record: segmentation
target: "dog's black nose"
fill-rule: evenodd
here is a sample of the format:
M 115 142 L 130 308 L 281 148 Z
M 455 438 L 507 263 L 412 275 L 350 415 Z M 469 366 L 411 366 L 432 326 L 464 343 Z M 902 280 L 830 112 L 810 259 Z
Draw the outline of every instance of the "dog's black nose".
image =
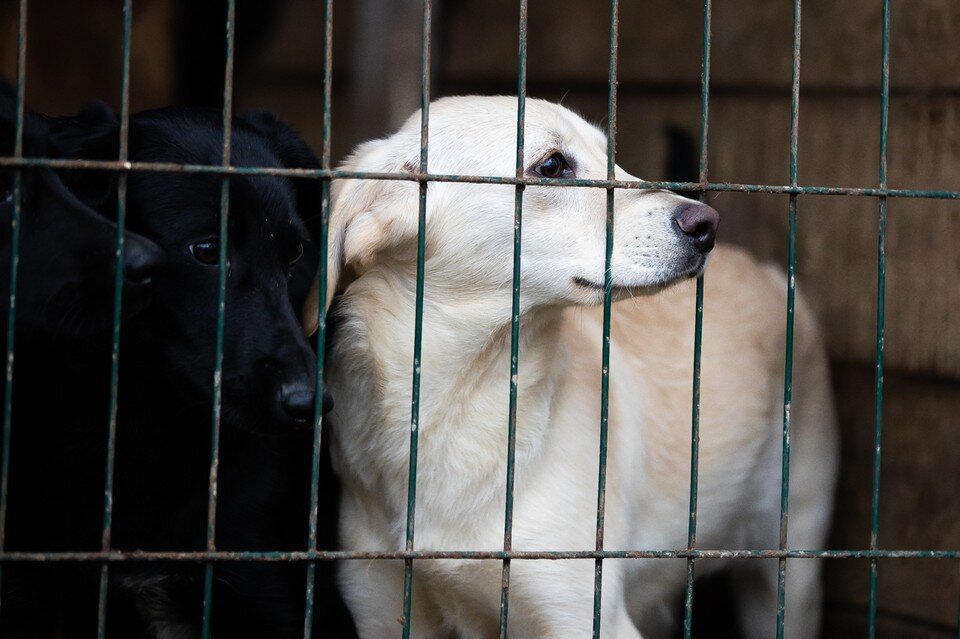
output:
M 165 262 L 165 255 L 161 248 L 151 241 L 133 234 L 127 234 L 124 247 L 124 263 L 123 270 L 124 278 L 128 283 L 142 285 L 149 284 L 159 268 Z
M 283 411 L 296 422 L 306 423 L 312 421 L 313 415 L 315 394 L 312 386 L 299 382 L 289 382 L 281 385 L 280 390 L 280 401 Z
M 683 206 L 675 218 L 678 227 L 682 233 L 692 238 L 695 248 L 700 252 L 705 254 L 713 249 L 720 218 L 718 212 L 711 207 L 699 202 L 693 202 Z

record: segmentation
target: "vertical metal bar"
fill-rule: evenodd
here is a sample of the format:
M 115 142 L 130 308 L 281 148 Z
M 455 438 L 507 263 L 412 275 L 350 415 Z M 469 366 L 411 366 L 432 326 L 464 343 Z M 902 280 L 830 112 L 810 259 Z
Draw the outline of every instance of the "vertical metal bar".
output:
M 112 528 L 113 490 L 118 402 L 120 331 L 122 312 L 124 237 L 126 214 L 127 172 L 122 172 L 118 175 L 117 198 L 117 245 L 115 257 L 113 322 L 112 333 L 108 431 L 101 550 L 106 551 L 111 548 Z M 128 160 L 130 55 L 131 48 L 132 0 L 124 0 L 123 11 L 121 48 L 122 52 L 120 133 L 118 160 L 124 163 Z M 109 565 L 105 562 L 101 567 L 99 590 L 97 632 L 98 639 L 103 639 L 106 632 L 106 611 L 109 577 Z
M 318 550 L 317 533 L 320 465 L 322 436 L 322 409 L 324 382 L 326 308 L 328 256 L 329 200 L 330 181 L 327 177 L 320 181 L 321 191 L 321 216 L 319 240 L 320 257 L 318 306 L 317 357 L 315 385 L 314 432 L 311 468 L 311 487 L 308 529 L 308 550 Z M 322 142 L 321 165 L 324 170 L 330 170 L 331 147 L 330 142 L 332 63 L 332 35 L 333 5 L 332 0 L 324 0 L 323 11 L 324 33 L 323 39 L 324 59 L 321 138 Z M 314 606 L 314 585 L 317 562 L 312 561 L 307 564 L 305 599 L 304 639 L 309 639 L 312 633 Z
M 524 185 L 518 184 L 515 191 L 513 279 L 511 326 L 511 357 L 509 395 L 508 438 L 504 532 L 503 547 L 504 551 L 512 550 L 513 501 L 515 474 L 516 426 L 517 410 L 520 297 L 522 211 Z M 519 22 L 517 80 L 518 101 L 515 176 L 521 178 L 524 172 L 524 131 L 525 117 L 527 42 L 527 0 L 519 0 Z M 509 592 L 511 560 L 503 559 L 502 571 L 499 638 L 506 639 L 509 607 Z
M 11 224 L 11 247 L 6 347 L 5 385 L 3 403 L 3 449 L 0 461 L 0 550 L 5 549 L 5 537 L 9 482 L 9 468 L 11 437 L 14 365 L 15 319 L 18 268 L 19 262 L 19 242 L 22 208 L 22 169 L 14 169 L 13 190 L 13 208 Z M 27 0 L 20 0 L 18 20 L 16 118 L 14 144 L 14 157 L 23 158 L 24 103 L 25 99 L 27 28 Z M 2 565 L 0 565 L 0 580 L 2 580 Z
M 878 547 L 882 418 L 885 302 L 885 261 L 887 206 L 887 197 L 880 196 L 878 204 L 876 340 L 873 468 L 871 506 L 870 549 L 875 551 Z M 887 188 L 887 162 L 889 83 L 889 41 L 890 31 L 889 0 L 881 0 L 882 8 L 881 49 L 881 103 L 880 126 L 879 183 L 881 188 Z M 877 558 L 871 558 L 870 565 L 868 615 L 868 636 L 872 639 L 875 635 L 878 575 Z
M 795 294 L 797 203 L 797 194 L 790 194 L 788 217 L 788 278 L 786 324 L 783 417 L 779 548 L 783 551 L 787 546 L 789 503 L 790 428 L 791 420 Z M 801 31 L 801 0 L 794 0 L 793 29 L 790 140 L 790 158 L 789 177 L 791 187 L 798 184 L 798 150 Z M 777 620 L 776 633 L 777 639 L 782 639 L 784 630 L 786 585 L 786 559 L 781 557 L 778 562 Z
M 606 203 L 605 254 L 602 345 L 601 391 L 596 536 L 595 550 L 603 550 L 604 538 L 608 425 L 610 348 L 612 271 L 611 262 L 613 245 L 615 189 L 607 188 Z M 615 163 L 617 120 L 617 77 L 619 22 L 619 0 L 610 0 L 608 84 L 607 127 L 607 180 L 615 179 Z M 593 638 L 599 639 L 601 630 L 602 594 L 602 559 L 597 557 L 595 564 Z
M 216 551 L 215 537 L 219 460 L 219 447 L 222 401 L 222 377 L 228 242 L 229 177 L 224 175 L 221 186 L 218 273 L 217 326 L 213 386 L 213 407 L 211 433 L 211 452 L 209 477 L 206 546 L 207 551 Z M 223 130 L 221 166 L 230 166 L 231 148 L 234 48 L 234 39 L 236 15 L 236 0 L 227 0 L 226 35 L 222 126 Z M 209 562 L 205 565 L 202 628 L 201 639 L 209 639 L 211 628 L 211 612 L 213 573 L 213 563 Z
M 406 531 L 406 550 L 414 550 L 417 460 L 419 425 L 419 415 L 424 283 L 425 237 L 427 193 L 427 181 L 420 181 L 419 190 L 417 268 L 411 414 Z M 421 132 L 419 173 L 426 173 L 428 168 L 428 145 L 429 127 L 431 30 L 432 0 L 423 0 L 421 84 Z M 412 558 L 405 558 L 403 606 L 403 639 L 409 639 L 411 624 L 413 565 Z
M 960 639 L 960 597 L 957 597 L 957 639 Z
M 692 404 L 690 492 L 689 503 L 688 536 L 688 548 L 693 549 L 696 545 L 697 521 L 698 470 L 700 436 L 699 431 L 700 405 L 700 391 L 702 340 L 703 312 L 704 277 L 702 273 L 697 279 L 696 291 Z M 683 631 L 684 639 L 690 639 L 692 632 L 693 601 L 695 574 L 695 560 L 690 557 L 687 561 L 687 570 L 684 601 L 684 610 Z
M 697 279 L 695 311 L 694 353 L 691 410 L 691 438 L 688 534 L 688 548 L 693 549 L 696 545 L 699 453 L 700 388 L 703 314 L 704 276 L 702 272 Z M 701 91 L 699 182 L 707 184 L 708 150 L 708 129 L 710 58 L 712 4 L 711 0 L 704 0 L 702 24 Z M 695 559 L 689 558 L 686 565 L 687 570 L 684 601 L 684 611 L 683 630 L 684 639 L 690 639 L 692 632 L 693 601 L 695 574 Z M 704 201 L 707 194 L 701 193 L 700 200 Z
M 957 628 L 956 626 L 957 634 L 957 639 L 960 639 L 960 597 L 958 597 L 957 618 Z

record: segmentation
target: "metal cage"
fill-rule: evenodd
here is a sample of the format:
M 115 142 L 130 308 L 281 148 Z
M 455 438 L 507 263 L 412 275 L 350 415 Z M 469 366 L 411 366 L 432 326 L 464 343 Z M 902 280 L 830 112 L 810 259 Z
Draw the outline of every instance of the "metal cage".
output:
M 120 152 L 118 161 L 67 160 L 23 157 L 24 98 L 28 0 L 20 0 L 17 69 L 17 120 L 14 156 L 0 158 L 0 166 L 13 169 L 14 204 L 3 424 L 3 455 L 0 461 L 0 570 L 10 562 L 93 562 L 101 565 L 97 637 L 105 636 L 108 572 L 114 562 L 179 561 L 205 564 L 202 637 L 209 638 L 213 564 L 222 561 L 294 561 L 308 564 L 305 592 L 305 637 L 309 637 L 314 609 L 313 577 L 317 561 L 369 559 L 402 559 L 405 564 L 402 637 L 410 637 L 413 569 L 418 559 L 490 559 L 503 561 L 499 637 L 507 637 L 511 562 L 532 559 L 594 559 L 595 568 L 593 637 L 600 637 L 602 568 L 605 559 L 686 558 L 683 632 L 688 639 L 692 632 L 693 586 L 699 558 L 778 559 L 779 571 L 776 634 L 783 637 L 787 560 L 861 558 L 870 560 L 868 636 L 872 638 L 876 630 L 877 564 L 879 558 L 960 559 L 960 550 L 880 549 L 878 517 L 882 426 L 886 217 L 888 198 L 960 199 L 959 191 L 892 189 L 887 184 L 890 19 L 889 0 L 882 0 L 880 91 L 880 149 L 877 186 L 862 188 L 835 186 L 799 186 L 797 173 L 800 71 L 801 0 L 793 0 L 793 23 L 789 172 L 789 185 L 709 182 L 707 164 L 712 0 L 703 1 L 699 169 L 698 182 L 625 181 L 614 178 L 617 120 L 618 0 L 609 0 L 609 46 L 606 180 L 533 178 L 523 175 L 528 1 L 520 0 L 517 75 L 518 116 L 515 178 L 431 174 L 427 171 L 431 52 L 432 0 L 423 1 L 421 68 L 421 142 L 419 168 L 414 173 L 379 173 L 332 170 L 330 157 L 332 41 L 332 0 L 324 0 L 323 49 L 322 166 L 320 170 L 233 167 L 230 162 L 236 0 L 227 1 L 223 110 L 222 163 L 216 166 L 128 162 L 129 104 L 132 0 L 123 0 Z M 315 409 L 308 548 L 294 552 L 225 552 L 216 550 L 216 521 L 228 212 L 230 175 L 279 175 L 320 181 L 322 189 L 320 239 L 321 274 L 319 344 L 323 345 L 330 183 L 335 179 L 409 180 L 419 184 L 418 260 L 405 550 L 392 552 L 321 551 L 317 546 L 321 414 L 318 400 Z M 761 550 L 705 549 L 697 545 L 697 518 L 700 368 L 704 275 L 697 279 L 691 418 L 691 464 L 687 547 L 676 549 L 607 549 L 604 545 L 604 529 L 608 391 L 610 374 L 611 259 L 616 189 L 669 189 L 700 193 L 727 191 L 788 194 L 788 281 L 780 501 L 779 547 Z M 3 550 L 8 492 L 17 279 L 22 168 L 34 166 L 110 170 L 118 172 L 117 238 L 108 437 L 101 551 L 97 552 L 10 552 Z M 219 285 L 206 548 L 203 552 L 123 552 L 111 549 L 112 487 L 115 450 L 126 188 L 129 171 L 209 173 L 221 175 Z M 414 513 L 416 508 L 420 367 L 424 285 L 425 214 L 429 182 L 461 182 L 515 185 L 513 293 L 505 520 L 502 551 L 415 551 Z M 512 541 L 523 192 L 528 185 L 606 189 L 606 271 L 604 287 L 600 422 L 599 488 L 597 498 L 595 548 L 557 552 L 512 550 Z M 877 198 L 878 206 L 874 439 L 869 548 L 841 550 L 788 549 L 791 385 L 798 197 L 811 194 Z M 323 385 L 323 349 L 318 349 L 317 390 Z

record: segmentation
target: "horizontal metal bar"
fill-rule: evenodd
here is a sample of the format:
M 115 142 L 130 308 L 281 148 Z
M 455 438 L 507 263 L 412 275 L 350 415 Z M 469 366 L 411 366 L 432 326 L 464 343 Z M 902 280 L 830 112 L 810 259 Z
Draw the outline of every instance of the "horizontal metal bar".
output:
M 302 562 L 330 560 L 392 560 L 415 559 L 496 560 L 651 559 L 774 559 L 785 558 L 810 559 L 960 559 L 960 550 L 778 550 L 774 549 L 748 550 L 677 549 L 673 550 L 584 550 L 562 551 L 367 551 L 177 551 L 37 552 L 0 552 L 0 563 L 49 562 L 137 562 L 164 561 L 187 562 L 232 561 L 285 561 Z
M 681 97 L 700 98 L 702 84 L 691 75 L 689 80 L 622 78 L 618 79 L 618 92 L 623 99 L 635 98 L 650 99 L 669 97 Z M 558 76 L 551 78 L 537 78 L 529 83 L 529 93 L 541 96 L 553 94 L 575 96 L 587 94 L 599 98 L 607 92 L 607 80 L 563 77 Z M 468 77 L 444 77 L 444 88 L 447 95 L 473 94 L 502 95 L 510 94 L 514 87 L 514 80 L 508 75 L 472 74 Z M 741 82 L 711 82 L 711 95 L 723 98 L 745 98 L 790 99 L 792 90 L 789 84 L 774 81 L 764 84 Z M 874 98 L 880 90 L 879 85 L 865 82 L 852 85 L 823 82 L 804 86 L 800 93 L 802 98 Z M 954 98 L 960 96 L 960 89 L 947 86 L 929 86 L 899 83 L 888 91 L 891 97 L 930 98 Z M 285 73 L 279 70 L 276 74 L 271 73 L 271 85 L 277 87 L 298 87 L 315 79 L 311 71 Z M 349 75 L 342 73 L 343 82 L 349 81 Z
M 238 175 L 264 175 L 303 178 L 394 180 L 420 182 L 444 182 L 486 184 L 633 189 L 658 189 L 700 192 L 742 192 L 775 194 L 824 195 L 933 199 L 960 199 L 960 191 L 943 190 L 872 188 L 821 186 L 798 186 L 763 184 L 679 182 L 635 180 L 575 179 L 483 176 L 421 173 L 397 173 L 266 167 L 246 167 L 137 162 L 0 157 L 0 167 L 47 166 L 58 169 L 72 169 L 192 173 Z

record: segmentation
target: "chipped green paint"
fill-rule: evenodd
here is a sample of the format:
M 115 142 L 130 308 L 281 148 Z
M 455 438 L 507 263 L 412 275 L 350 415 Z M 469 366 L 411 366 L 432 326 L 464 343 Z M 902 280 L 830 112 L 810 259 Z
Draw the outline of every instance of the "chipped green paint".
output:
M 522 214 L 524 184 L 517 184 L 515 194 L 511 329 L 511 352 L 508 424 L 508 444 L 507 451 L 503 550 L 512 551 L 513 513 L 515 473 L 516 429 L 518 394 L 519 364 L 518 360 L 519 338 L 521 267 Z M 524 137 L 526 88 L 527 34 L 527 0 L 520 0 L 519 6 L 518 71 L 517 91 L 518 105 L 515 176 L 520 179 L 524 174 Z M 507 639 L 508 616 L 509 612 L 510 559 L 504 559 L 502 565 L 499 634 L 500 639 Z

